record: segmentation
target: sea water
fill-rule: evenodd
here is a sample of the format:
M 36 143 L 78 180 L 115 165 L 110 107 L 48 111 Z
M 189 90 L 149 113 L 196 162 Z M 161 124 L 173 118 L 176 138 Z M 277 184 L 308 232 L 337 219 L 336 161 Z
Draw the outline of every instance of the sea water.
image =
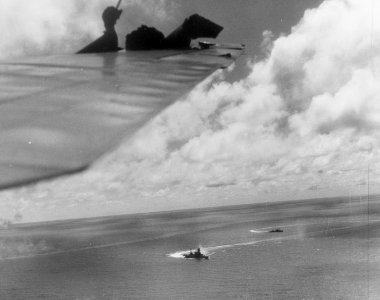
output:
M 0 299 L 380 299 L 380 197 L 372 197 L 368 203 L 365 198 L 348 199 L 338 198 L 251 205 L 149 214 L 19 225 L 0 231 Z M 199 247 L 210 256 L 209 260 L 184 259 L 182 254 Z M 283 233 L 270 233 L 275 228 L 281 228 Z

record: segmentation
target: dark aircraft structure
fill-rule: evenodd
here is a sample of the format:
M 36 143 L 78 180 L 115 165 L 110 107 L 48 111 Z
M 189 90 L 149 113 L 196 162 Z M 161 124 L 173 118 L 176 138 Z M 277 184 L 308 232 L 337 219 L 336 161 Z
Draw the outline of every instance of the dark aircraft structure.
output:
M 126 36 L 125 48 L 128 50 L 146 50 L 169 49 L 190 49 L 192 40 L 199 38 L 216 38 L 223 29 L 223 27 L 197 14 L 195 14 L 184 20 L 183 24 L 166 37 L 163 33 L 154 28 L 143 25 Z M 99 38 L 82 49 L 77 52 L 78 54 L 112 52 L 116 52 L 123 49 L 118 47 L 118 37 L 115 28 L 116 23 L 123 12 L 116 7 L 107 7 L 102 14 L 105 30 L 104 34 Z
M 185 20 L 181 26 L 180 26 L 165 38 L 161 32 L 154 28 L 143 25 L 139 28 L 126 36 L 126 50 L 141 50 L 164 49 L 189 49 L 191 46 L 191 41 L 198 38 L 216 38 L 223 29 L 224 28 L 197 14 L 194 14 Z
M 104 11 L 102 15 L 103 23 L 104 21 L 105 30 L 104 34 L 99 38 L 82 49 L 76 53 L 80 54 L 91 53 L 116 52 L 123 49 L 118 47 L 118 38 L 117 34 L 115 30 L 115 26 L 117 21 L 120 17 L 123 11 L 115 7 L 107 7 Z

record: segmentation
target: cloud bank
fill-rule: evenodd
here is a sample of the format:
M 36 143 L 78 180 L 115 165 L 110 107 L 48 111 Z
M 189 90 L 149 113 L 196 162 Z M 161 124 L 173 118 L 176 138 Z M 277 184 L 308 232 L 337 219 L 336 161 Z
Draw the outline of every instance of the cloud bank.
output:
M 122 155 L 135 158 L 130 164 L 136 164 L 133 169 L 142 173 L 126 181 L 135 183 L 141 190 L 144 186 L 161 187 L 166 186 L 169 192 L 174 185 L 184 185 L 194 190 L 203 187 L 238 186 L 262 192 L 273 192 L 285 190 L 311 190 L 362 185 L 365 180 L 367 164 L 370 160 L 373 171 L 379 168 L 379 155 L 380 103 L 379 69 L 380 65 L 380 20 L 371 18 L 380 14 L 380 5 L 372 7 L 372 1 L 330 0 L 323 3 L 319 8 L 307 11 L 298 25 L 294 27 L 289 35 L 275 39 L 269 32 L 265 32 L 263 47 L 267 53 L 267 59 L 251 63 L 251 73 L 246 79 L 230 84 L 219 79 L 211 85 L 204 85 L 190 95 L 187 101 L 178 103 L 156 119 L 154 123 L 136 138 L 132 147 L 127 147 Z M 378 181 L 378 173 L 374 173 L 373 180 Z
M 131 141 L 107 157 L 87 173 L 30 188 L 4 193 L 9 205 L 16 198 L 22 210 L 42 208 L 52 214 L 64 206 L 67 211 L 102 213 L 133 210 L 139 211 L 255 201 L 262 194 L 265 200 L 274 194 L 280 195 L 276 199 L 290 199 L 298 193 L 312 197 L 337 193 L 360 192 L 365 188 L 367 163 L 371 164 L 371 178 L 374 185 L 379 184 L 380 92 L 380 19 L 380 5 L 368 0 L 327 0 L 318 8 L 306 11 L 304 17 L 287 36 L 274 37 L 269 31 L 263 34 L 263 48 L 267 56 L 262 61 L 250 61 L 251 75 L 237 82 L 227 83 L 219 73 L 195 90 L 183 101 L 176 103 L 147 126 Z

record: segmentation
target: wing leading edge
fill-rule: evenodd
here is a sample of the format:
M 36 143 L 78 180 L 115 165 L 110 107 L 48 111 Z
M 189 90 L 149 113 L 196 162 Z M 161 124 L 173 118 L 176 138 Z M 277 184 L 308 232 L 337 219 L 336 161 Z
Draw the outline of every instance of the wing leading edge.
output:
M 244 47 L 227 47 L 219 46 L 203 50 L 173 51 L 168 50 L 78 55 L 66 55 L 27 59 L 0 63 L 0 189 L 12 187 L 35 182 L 40 180 L 84 170 L 98 158 L 118 145 L 123 140 L 130 137 L 150 119 L 185 94 L 218 69 L 228 67 L 242 52 Z

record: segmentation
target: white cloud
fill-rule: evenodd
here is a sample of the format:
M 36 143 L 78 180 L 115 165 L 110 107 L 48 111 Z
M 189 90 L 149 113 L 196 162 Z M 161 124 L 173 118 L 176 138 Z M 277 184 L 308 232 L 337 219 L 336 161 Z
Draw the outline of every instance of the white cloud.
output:
M 319 186 L 326 184 L 320 173 L 335 170 L 354 169 L 359 173 L 363 171 L 369 158 L 378 158 L 378 143 L 380 122 L 379 89 L 379 76 L 376 71 L 380 66 L 380 38 L 380 22 L 375 19 L 372 27 L 371 22 L 372 12 L 376 17 L 380 12 L 379 7 L 374 7 L 375 11 L 369 11 L 371 1 L 355 1 L 331 0 L 325 2 L 317 9 L 307 11 L 304 17 L 288 36 L 282 36 L 272 42 L 268 40 L 272 35 L 268 32 L 264 35 L 265 43 L 271 50 L 265 60 L 252 64 L 252 71 L 249 77 L 232 85 L 224 82 L 215 83 L 211 89 L 198 90 L 185 102 L 173 106 L 148 129 L 152 132 L 167 130 L 160 141 L 160 145 L 168 145 L 180 139 L 177 132 L 187 132 L 190 127 L 193 136 L 185 136 L 178 149 L 161 148 L 166 150 L 163 160 L 147 169 L 145 180 L 151 176 L 165 170 L 165 176 L 159 176 L 162 184 L 174 178 L 185 185 L 206 185 L 215 181 L 244 183 L 258 180 L 258 173 L 264 182 L 267 177 L 273 178 L 271 184 L 278 185 L 282 176 L 288 176 L 293 183 L 290 189 L 302 189 L 314 185 L 316 180 Z M 179 116 L 185 116 L 189 110 L 191 117 L 180 123 L 176 122 Z M 335 185 L 345 184 L 347 178 L 333 180 Z M 351 181 L 358 185 L 361 181 L 361 176 L 357 175 Z M 314 178 L 309 184 L 303 178 Z M 146 139 L 137 139 L 140 144 Z
M 80 49 L 93 39 L 101 35 L 104 30 L 101 15 L 104 8 L 113 4 L 108 1 L 100 0 L 31 0 L 0 0 L 0 34 L 1 38 L 0 49 L 0 58 L 3 59 L 11 57 L 27 55 L 39 55 L 55 53 L 73 53 Z M 142 1 L 132 0 L 124 0 L 122 6 L 124 12 L 118 24 L 120 36 L 119 40 L 121 47 L 124 43 L 124 37 L 126 33 L 134 30 L 134 26 L 140 25 L 148 16 L 151 21 L 157 23 L 167 18 L 176 7 L 166 0 L 146 0 Z

